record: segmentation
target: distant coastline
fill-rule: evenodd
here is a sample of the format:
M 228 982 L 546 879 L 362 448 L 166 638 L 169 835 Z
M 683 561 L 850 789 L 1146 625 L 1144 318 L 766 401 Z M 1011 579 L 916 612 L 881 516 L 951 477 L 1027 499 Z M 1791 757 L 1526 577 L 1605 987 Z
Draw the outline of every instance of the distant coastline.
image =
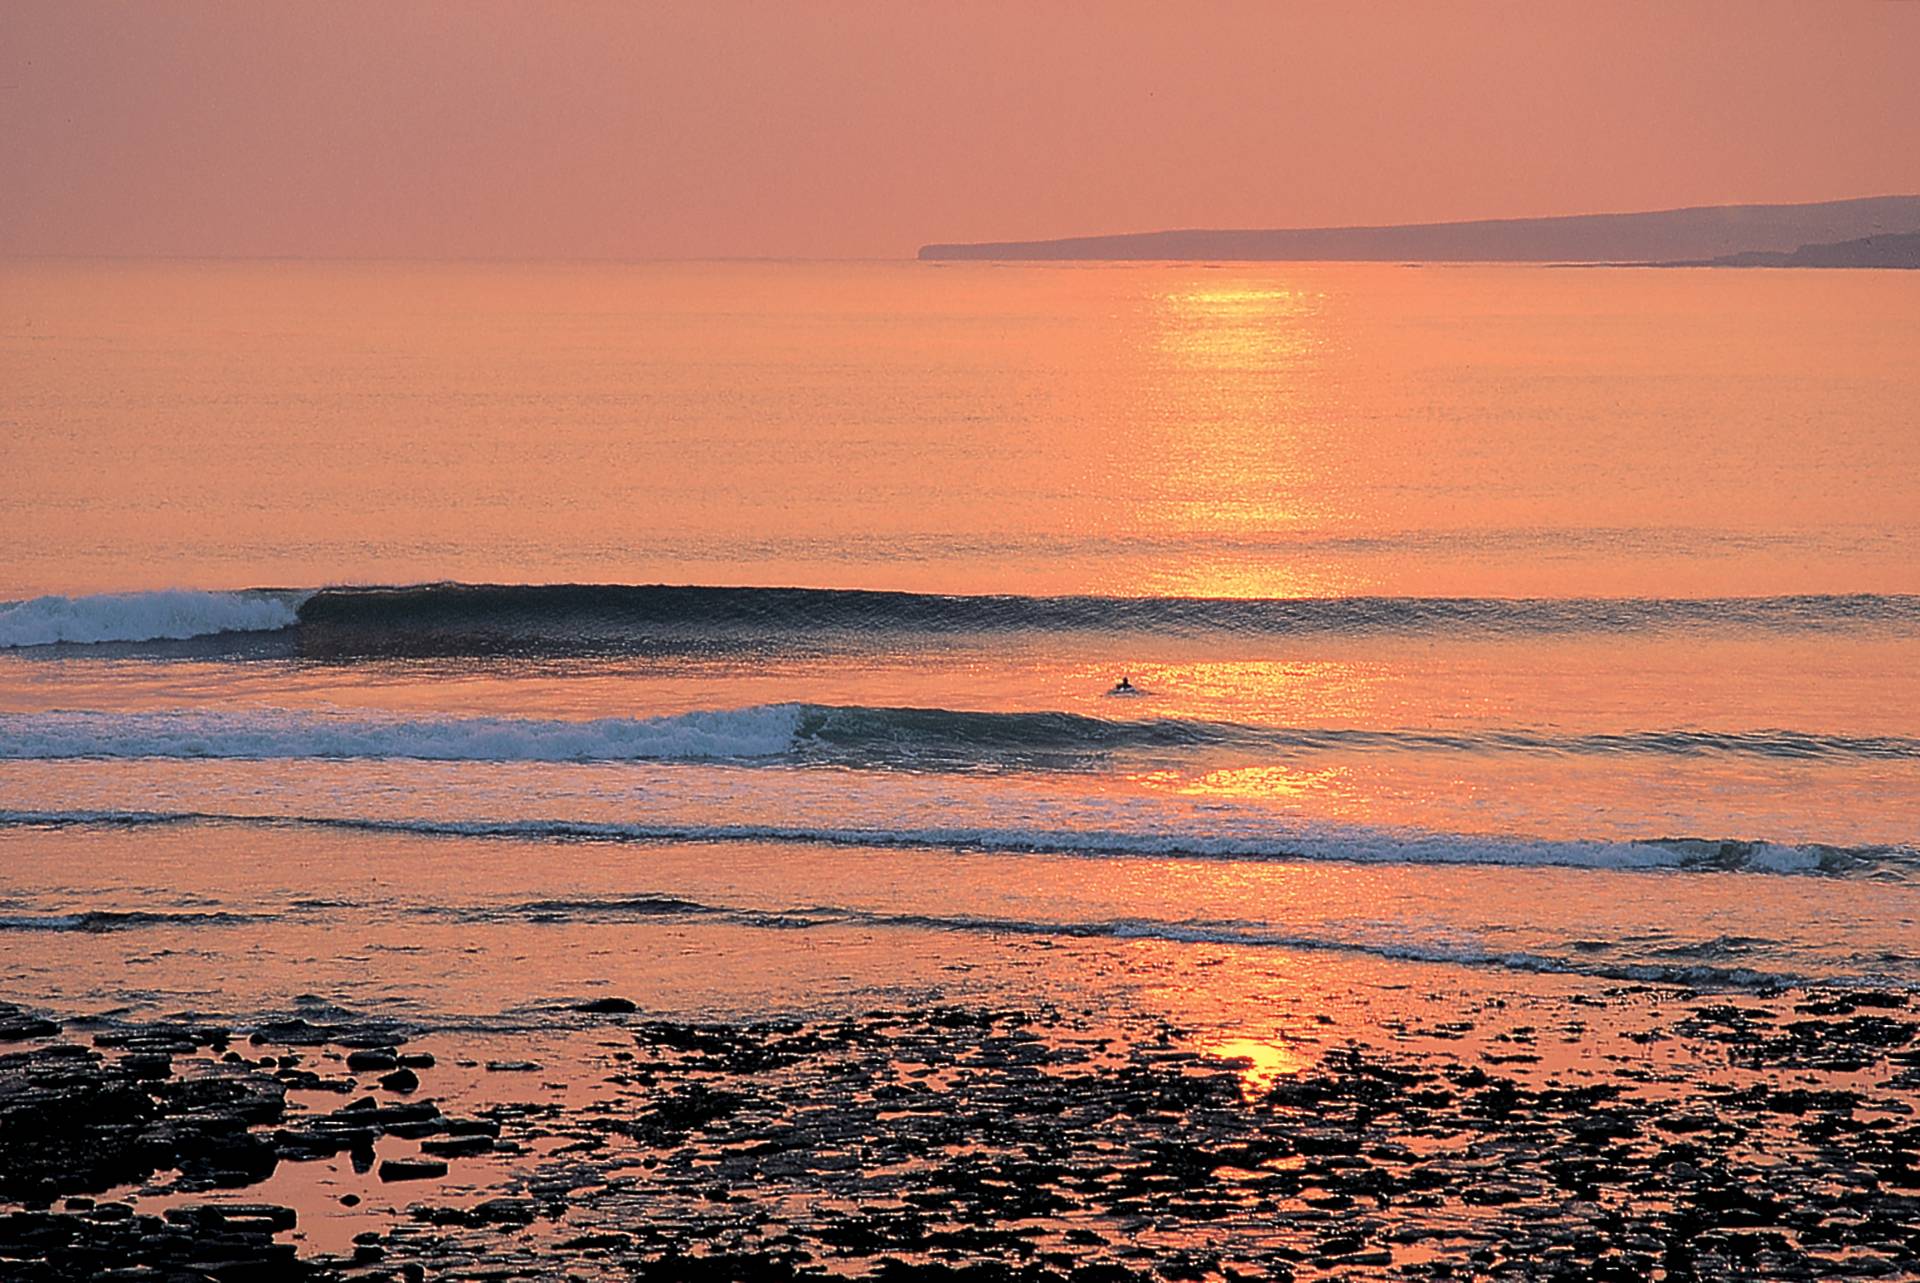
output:
M 1804 244 L 1789 252 L 1750 250 L 1700 261 L 1654 264 L 1666 267 L 1739 267 L 1920 269 L 1920 231 L 1880 234 L 1837 242 Z
M 1728 205 L 1630 213 L 1381 226 L 1274 229 L 1190 229 L 1024 241 L 927 244 L 917 252 L 922 261 L 1138 261 L 1171 260 L 1603 263 L 1670 266 L 1907 267 L 1920 263 L 1920 195 L 1894 195 L 1802 204 Z

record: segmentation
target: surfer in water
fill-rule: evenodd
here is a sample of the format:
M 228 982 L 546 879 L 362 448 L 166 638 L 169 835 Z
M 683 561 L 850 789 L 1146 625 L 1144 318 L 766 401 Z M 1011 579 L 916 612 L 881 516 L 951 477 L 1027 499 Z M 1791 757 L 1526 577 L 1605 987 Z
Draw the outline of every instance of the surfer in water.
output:
M 1135 694 L 1139 689 L 1132 685 L 1128 675 L 1123 675 L 1110 691 L 1111 694 Z

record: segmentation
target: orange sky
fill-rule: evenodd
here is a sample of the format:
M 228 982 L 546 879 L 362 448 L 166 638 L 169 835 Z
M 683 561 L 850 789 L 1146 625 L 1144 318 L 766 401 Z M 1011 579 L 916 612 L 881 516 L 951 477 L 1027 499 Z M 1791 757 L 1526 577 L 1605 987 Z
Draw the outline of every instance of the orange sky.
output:
M 1513 3 L 1509 4 L 1019 3 L 646 3 L 348 2 L 9 0 L 0 5 L 0 253 L 442 256 L 906 256 L 924 241 L 1031 237 L 1182 226 L 1270 226 L 1411 221 L 1920 191 L 1920 3 Z

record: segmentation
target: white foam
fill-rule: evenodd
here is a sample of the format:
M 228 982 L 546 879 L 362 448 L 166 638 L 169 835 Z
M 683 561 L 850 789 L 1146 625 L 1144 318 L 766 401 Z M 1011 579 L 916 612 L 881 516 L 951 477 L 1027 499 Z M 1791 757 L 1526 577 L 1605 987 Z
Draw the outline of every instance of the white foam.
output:
M 1804 873 L 1821 871 L 1828 856 L 1828 849 L 1817 846 L 1800 846 L 1770 842 L 1755 843 L 1745 862 L 1745 867 L 1752 870 L 1781 873 Z
M 274 631 L 295 625 L 298 608 L 306 593 L 163 591 L 75 596 L 47 596 L 0 605 L 0 649 L 67 643 L 135 642 L 185 639 L 233 632 Z
M 351 815 L 0 809 L 0 826 L 84 824 L 140 825 L 185 822 L 291 823 L 356 830 L 459 837 L 705 843 L 747 842 L 821 844 L 863 848 L 940 849 L 990 853 L 1269 862 L 1318 861 L 1364 864 L 1494 865 L 1626 871 L 1684 870 L 1704 867 L 1676 845 L 1658 841 L 1560 840 L 1382 831 L 1343 825 L 1275 827 L 1264 832 L 1244 829 L 1232 836 L 1161 828 L 1135 830 L 966 825 L 662 822 L 549 818 L 446 818 Z M 1768 847 L 1773 856 L 1742 871 L 1771 874 L 1817 872 L 1823 847 L 1798 848 L 1781 844 Z M 722 757 L 710 747 L 703 753 L 684 743 L 675 747 L 686 757 Z
M 82 914 L 26 914 L 22 915 L 0 915 L 0 930 L 13 931 L 70 931 L 82 928 L 87 920 Z
M 799 705 L 769 705 L 638 719 L 612 718 L 583 721 L 488 717 L 412 719 L 282 711 L 109 713 L 80 711 L 0 715 L 0 759 L 144 758 L 303 759 L 403 759 L 445 761 L 521 761 L 538 762 L 749 759 L 779 755 L 791 750 L 803 711 Z

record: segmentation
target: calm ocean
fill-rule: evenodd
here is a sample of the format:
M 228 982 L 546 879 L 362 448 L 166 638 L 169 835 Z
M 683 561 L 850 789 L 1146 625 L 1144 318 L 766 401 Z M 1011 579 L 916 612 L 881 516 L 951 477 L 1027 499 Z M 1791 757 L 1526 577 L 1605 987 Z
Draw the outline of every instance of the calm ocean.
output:
M 601 978 L 698 1010 L 829 1009 L 885 991 L 957 991 L 1017 954 L 1020 985 L 1102 984 L 1142 997 L 1191 950 L 1234 960 L 1242 991 L 1334 957 L 1496 986 L 1549 976 L 1744 988 L 1841 978 L 1920 986 L 1920 284 L 1911 274 L 1378 266 L 466 265 L 93 262 L 0 266 L 0 983 L 21 1000 L 246 1011 L 302 991 L 485 1020 Z M 1092 943 L 1101 968 L 1053 967 L 1040 946 Z

